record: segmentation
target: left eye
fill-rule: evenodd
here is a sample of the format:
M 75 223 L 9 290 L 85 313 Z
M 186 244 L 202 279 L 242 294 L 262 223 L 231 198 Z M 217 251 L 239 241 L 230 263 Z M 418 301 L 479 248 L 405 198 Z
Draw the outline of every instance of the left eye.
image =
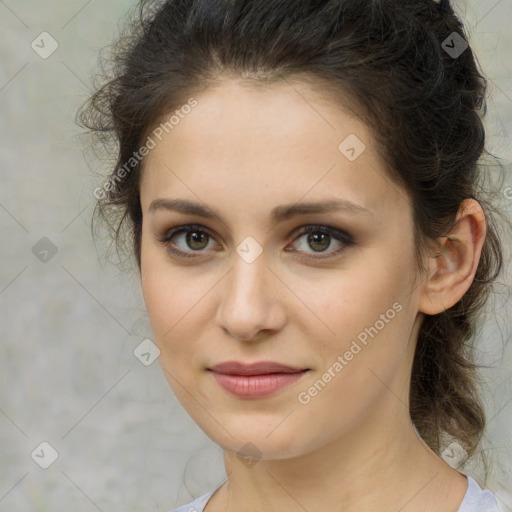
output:
M 305 245 L 313 250 L 313 253 L 326 253 L 330 256 L 337 254 L 343 251 L 346 247 L 354 245 L 354 240 L 348 233 L 328 226 L 311 226 L 304 226 L 296 239 L 296 241 L 304 240 L 302 247 Z M 330 251 L 327 251 L 333 240 L 338 241 L 338 248 Z

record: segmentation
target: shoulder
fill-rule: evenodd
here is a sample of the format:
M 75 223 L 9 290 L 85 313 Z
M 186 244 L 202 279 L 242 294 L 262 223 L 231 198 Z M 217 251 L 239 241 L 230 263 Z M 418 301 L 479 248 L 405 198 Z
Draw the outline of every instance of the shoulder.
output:
M 495 494 L 488 490 L 482 490 L 476 482 L 469 476 L 467 476 L 468 482 L 468 488 L 461 504 L 457 512 L 501 512 Z
M 191 502 L 187 504 L 181 506 L 169 512 L 203 512 L 205 506 L 209 499 L 215 491 L 215 489 L 208 492 L 197 498 Z

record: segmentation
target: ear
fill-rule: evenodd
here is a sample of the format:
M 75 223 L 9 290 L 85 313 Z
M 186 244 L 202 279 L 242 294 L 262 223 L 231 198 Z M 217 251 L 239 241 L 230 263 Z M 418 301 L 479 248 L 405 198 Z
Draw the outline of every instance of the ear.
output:
M 473 199 L 466 199 L 461 203 L 453 229 L 445 236 L 437 240 L 440 250 L 429 258 L 426 263 L 429 273 L 422 289 L 419 306 L 419 312 L 431 315 L 437 314 L 449 308 L 458 302 L 469 288 L 474 278 L 479 261 L 486 233 L 485 213 L 479 203 Z

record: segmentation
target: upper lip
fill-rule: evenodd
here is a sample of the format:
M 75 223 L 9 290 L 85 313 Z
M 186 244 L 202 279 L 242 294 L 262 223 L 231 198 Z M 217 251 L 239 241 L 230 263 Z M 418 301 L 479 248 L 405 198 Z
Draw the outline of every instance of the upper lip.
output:
M 230 361 L 218 364 L 207 369 L 220 373 L 231 375 L 259 375 L 275 373 L 298 373 L 307 370 L 307 368 L 293 367 L 270 361 L 263 361 L 250 364 L 246 364 L 235 361 Z

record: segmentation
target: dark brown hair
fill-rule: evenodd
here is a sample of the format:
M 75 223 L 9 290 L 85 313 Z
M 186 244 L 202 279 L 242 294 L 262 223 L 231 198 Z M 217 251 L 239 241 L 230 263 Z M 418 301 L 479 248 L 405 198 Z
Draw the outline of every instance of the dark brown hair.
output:
M 471 456 L 481 439 L 485 424 L 484 410 L 478 393 L 476 367 L 472 359 L 476 318 L 502 265 L 502 251 L 489 208 L 480 194 L 482 168 L 477 164 L 484 150 L 485 134 L 481 118 L 485 112 L 486 84 L 470 47 L 466 48 L 464 27 L 448 1 L 418 0 L 171 0 L 164 2 L 143 2 L 138 16 L 117 42 L 105 84 L 97 90 L 80 114 L 80 122 L 107 140 L 115 140 L 116 159 L 111 176 L 116 182 L 100 191 L 97 211 L 106 219 L 118 244 L 127 240 L 140 268 L 141 214 L 139 187 L 142 162 L 135 162 L 120 180 L 118 172 L 142 146 L 148 134 L 162 116 L 185 104 L 189 97 L 230 74 L 261 86 L 297 79 L 310 82 L 320 96 L 329 91 L 369 125 L 391 176 L 412 198 L 418 263 L 431 242 L 449 233 L 463 199 L 476 198 L 485 207 L 488 231 L 474 282 L 459 303 L 440 314 L 425 317 L 422 324 L 413 365 L 410 393 L 410 413 L 413 423 L 427 444 L 439 454 L 448 435 L 456 439 Z

